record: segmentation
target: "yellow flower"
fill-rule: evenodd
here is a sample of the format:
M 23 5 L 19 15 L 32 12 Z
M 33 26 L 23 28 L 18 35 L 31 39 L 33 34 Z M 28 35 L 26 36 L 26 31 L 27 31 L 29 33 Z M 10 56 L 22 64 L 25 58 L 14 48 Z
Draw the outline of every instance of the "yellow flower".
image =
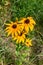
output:
M 16 38 L 14 37 L 13 36 L 14 40 L 16 40 L 16 43 L 22 43 L 20 42 L 24 43 L 25 39 L 25 34 L 21 32 L 21 33 L 16 36 Z
M 20 22 L 23 24 L 24 28 L 24 29 L 26 32 L 27 34 L 29 31 L 29 29 L 32 31 L 34 27 L 35 23 L 36 24 L 32 17 L 26 17 L 28 18 L 23 18 Z
M 32 40 L 28 39 L 26 39 L 25 45 L 29 47 L 30 46 L 32 46 Z
M 8 34 L 9 35 L 7 36 L 12 35 L 12 37 L 13 37 L 19 33 L 20 33 L 21 29 L 19 24 L 16 23 L 18 22 L 11 22 L 10 24 L 6 24 L 7 26 L 5 30 Z

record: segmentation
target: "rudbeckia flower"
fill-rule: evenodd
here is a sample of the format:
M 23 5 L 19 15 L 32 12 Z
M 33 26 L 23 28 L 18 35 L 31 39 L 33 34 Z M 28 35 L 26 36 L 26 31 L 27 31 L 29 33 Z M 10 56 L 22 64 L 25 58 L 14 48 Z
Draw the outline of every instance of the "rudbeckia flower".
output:
M 28 39 L 26 39 L 25 44 L 25 45 L 29 47 L 32 46 L 32 42 L 31 44 L 32 40 Z
M 21 33 L 16 36 L 16 38 L 14 37 L 13 36 L 14 40 L 16 40 L 16 43 L 22 43 L 20 42 L 24 43 L 25 39 L 25 34 L 21 32 Z
M 28 18 L 23 18 L 20 22 L 23 24 L 24 28 L 24 30 L 28 33 L 30 28 L 31 32 L 32 31 L 34 27 L 35 23 L 36 24 L 32 17 L 26 17 Z
M 5 30 L 8 34 L 9 35 L 7 36 L 12 35 L 12 37 L 16 36 L 19 32 L 20 34 L 21 28 L 19 24 L 16 23 L 18 22 L 11 22 L 10 24 L 6 24 L 7 26 Z

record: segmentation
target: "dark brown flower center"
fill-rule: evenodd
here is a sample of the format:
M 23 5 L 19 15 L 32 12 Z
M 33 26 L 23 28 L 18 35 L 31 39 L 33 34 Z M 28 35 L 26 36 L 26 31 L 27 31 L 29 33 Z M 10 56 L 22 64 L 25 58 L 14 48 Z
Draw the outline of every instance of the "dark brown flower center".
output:
M 31 21 L 28 19 L 26 19 L 25 22 L 27 24 Z
M 28 41 L 27 44 L 29 44 Z
M 12 28 L 16 28 L 17 26 L 15 23 L 12 27 Z

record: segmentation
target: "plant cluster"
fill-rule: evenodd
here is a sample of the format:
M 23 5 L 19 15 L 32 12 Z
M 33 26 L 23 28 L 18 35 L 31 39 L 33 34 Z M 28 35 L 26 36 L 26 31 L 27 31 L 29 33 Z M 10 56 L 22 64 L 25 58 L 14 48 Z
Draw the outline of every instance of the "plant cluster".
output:
M 32 46 L 32 42 L 31 44 L 32 40 L 31 39 L 26 37 L 27 34 L 31 32 L 29 31 L 33 31 L 34 27 L 35 23 L 36 24 L 33 18 L 32 17 L 28 17 L 26 18 L 22 18 L 22 19 L 18 21 L 18 20 L 15 22 L 8 23 L 6 24 L 7 26 L 5 30 L 8 34 L 8 36 L 11 35 L 14 41 L 15 39 L 16 43 L 24 43 L 23 46 L 24 44 L 29 47 L 30 46 Z

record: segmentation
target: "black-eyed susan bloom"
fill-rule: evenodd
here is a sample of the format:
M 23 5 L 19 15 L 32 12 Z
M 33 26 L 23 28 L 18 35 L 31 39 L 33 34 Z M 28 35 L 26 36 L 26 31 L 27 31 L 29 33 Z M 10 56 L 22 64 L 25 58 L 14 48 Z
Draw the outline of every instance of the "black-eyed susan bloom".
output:
M 16 23 L 18 22 L 11 22 L 10 24 L 6 24 L 7 26 L 5 30 L 8 34 L 9 35 L 7 36 L 12 35 L 12 37 L 16 36 L 17 34 L 21 32 L 21 30 L 22 30 L 20 25 L 18 24 Z
M 26 39 L 25 44 L 27 47 L 33 46 L 32 45 L 32 40 L 28 39 Z
M 20 42 L 24 43 L 25 39 L 25 34 L 21 32 L 21 33 L 16 36 L 16 39 L 14 36 L 13 39 L 16 40 L 16 43 L 22 43 Z
M 28 18 L 23 18 L 20 22 L 23 24 L 24 28 L 24 30 L 28 33 L 30 28 L 31 32 L 32 31 L 34 27 L 35 23 L 36 24 L 32 17 L 26 17 Z

